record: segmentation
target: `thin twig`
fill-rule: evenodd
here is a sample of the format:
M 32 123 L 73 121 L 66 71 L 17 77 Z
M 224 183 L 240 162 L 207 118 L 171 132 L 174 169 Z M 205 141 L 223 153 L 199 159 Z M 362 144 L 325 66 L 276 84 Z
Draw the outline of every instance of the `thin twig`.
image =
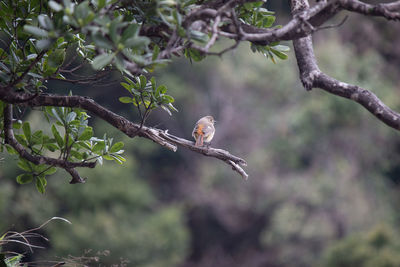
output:
M 221 17 L 219 16 L 218 15 L 215 19 L 212 29 L 212 36 L 209 41 L 204 48 L 206 52 L 207 50 L 207 53 L 210 48 L 216 41 L 218 37 L 218 27 L 221 20 Z

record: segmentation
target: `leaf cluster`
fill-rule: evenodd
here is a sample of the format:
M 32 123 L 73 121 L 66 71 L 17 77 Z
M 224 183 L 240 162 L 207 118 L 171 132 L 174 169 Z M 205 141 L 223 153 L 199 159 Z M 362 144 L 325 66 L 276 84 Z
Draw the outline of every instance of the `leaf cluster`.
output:
M 134 81 L 127 77 L 125 77 L 126 82 L 122 82 L 121 85 L 128 91 L 131 96 L 120 97 L 119 100 L 120 102 L 128 104 L 133 104 L 137 108 L 142 120 L 142 125 L 146 119 L 147 119 L 151 112 L 153 110 L 159 107 L 163 108 L 170 115 L 172 115 L 171 111 L 177 111 L 177 109 L 173 106 L 174 98 L 166 93 L 168 88 L 164 85 L 157 86 L 154 76 L 149 80 L 143 75 L 135 78 Z
M 29 122 L 22 123 L 19 119 L 13 123 L 14 134 L 17 141 L 32 155 L 45 155 L 52 156 L 57 155 L 58 159 L 70 162 L 85 162 L 96 161 L 102 164 L 104 159 L 114 161 L 120 164 L 126 161 L 122 155 L 124 151 L 122 142 L 117 142 L 113 144 L 113 138 L 109 138 L 105 135 L 101 138 L 94 137 L 92 127 L 88 125 L 89 115 L 81 110 L 76 108 L 52 107 L 46 107 L 42 109 L 50 127 L 51 134 L 41 130 L 33 131 Z M 26 184 L 35 181 L 36 187 L 40 193 L 44 193 L 47 182 L 46 177 L 55 173 L 58 169 L 50 164 L 41 164 L 37 165 L 20 156 L 17 163 L 18 167 L 25 172 L 19 175 L 15 178 L 19 184 Z M 0 144 L 0 152 L 5 148 L 10 155 L 20 155 L 12 146 L 8 145 Z M 0 101 L 0 110 L 3 111 L 4 102 Z M 4 132 L 0 132 L 0 137 L 4 139 Z

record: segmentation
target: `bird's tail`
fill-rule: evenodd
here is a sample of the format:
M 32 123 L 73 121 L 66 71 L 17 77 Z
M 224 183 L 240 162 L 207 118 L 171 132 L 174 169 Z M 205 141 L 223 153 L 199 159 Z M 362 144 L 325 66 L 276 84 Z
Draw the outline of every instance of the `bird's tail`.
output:
M 204 136 L 202 135 L 198 135 L 196 139 L 195 147 L 196 146 L 203 146 L 203 140 Z

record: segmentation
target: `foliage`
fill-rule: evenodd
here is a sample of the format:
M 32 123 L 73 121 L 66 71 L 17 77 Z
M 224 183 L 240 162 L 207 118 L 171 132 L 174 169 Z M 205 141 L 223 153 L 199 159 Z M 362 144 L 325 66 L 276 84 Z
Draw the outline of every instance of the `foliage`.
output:
M 33 256 L 36 260 L 62 260 L 68 263 L 80 263 L 84 259 L 90 259 L 89 265 L 100 263 L 109 266 L 118 263 L 120 258 L 128 262 L 126 266 L 174 266 L 182 262 L 187 252 L 189 245 L 188 231 L 184 223 L 184 206 L 173 203 L 163 203 L 157 199 L 148 182 L 139 175 L 142 163 L 130 154 L 132 160 L 126 163 L 123 168 L 114 168 L 115 164 L 107 161 L 101 166 L 94 169 L 83 171 L 83 175 L 90 175 L 97 178 L 88 181 L 85 185 L 76 187 L 65 186 L 64 173 L 58 172 L 52 176 L 52 182 L 48 184 L 49 189 L 46 195 L 37 194 L 28 186 L 20 187 L 16 190 L 11 189 L 6 184 L 2 184 L 5 191 L 1 190 L 6 199 L 0 201 L 6 205 L 13 197 L 6 196 L 8 191 L 13 196 L 18 205 L 14 210 L 15 215 L 0 224 L 1 229 L 7 228 L 11 223 L 18 229 L 23 229 L 32 224 L 40 223 L 44 218 L 56 214 L 68 219 L 73 225 L 60 224 L 52 224 L 45 228 L 46 236 L 50 236 L 50 241 L 44 244 L 45 250 L 34 250 L 34 254 L 27 253 L 28 258 Z M 0 204 L 0 214 L 5 216 L 7 207 Z M 125 141 L 117 132 L 108 131 Z M 25 221 L 17 219 L 21 216 L 29 219 Z M 98 129 L 105 125 L 97 124 Z M 107 255 L 103 255 L 103 251 L 108 251 Z M 97 257 L 98 261 L 93 260 Z
M 38 155 L 53 153 L 59 153 L 57 158 L 73 162 L 87 162 L 95 160 L 102 164 L 104 159 L 109 160 L 114 160 L 121 165 L 126 159 L 120 155 L 123 153 L 123 142 L 118 142 L 113 145 L 113 138 L 107 138 L 106 134 L 101 138 L 93 137 L 93 131 L 91 126 L 88 126 L 89 115 L 79 109 L 66 108 L 62 107 L 46 107 L 43 111 L 45 118 L 51 125 L 51 136 L 42 130 L 31 130 L 30 123 L 26 122 L 23 123 L 19 120 L 13 124 L 13 128 L 18 131 L 15 136 L 19 143 L 29 150 L 30 153 Z M 20 156 L 17 165 L 24 173 L 17 176 L 17 183 L 22 184 L 30 183 L 35 179 L 36 188 L 40 193 L 44 193 L 47 183 L 46 176 L 54 174 L 57 170 L 55 167 L 44 164 L 36 165 Z M 19 154 L 11 145 L 6 145 L 7 152 L 14 156 Z M 0 106 L 4 106 L 4 102 L 0 102 Z
M 368 267 L 394 267 L 400 265 L 400 257 L 398 253 L 398 250 L 400 246 L 398 239 L 391 228 L 385 225 L 380 225 L 372 229 L 368 232 L 355 234 L 339 241 L 326 251 L 321 266 L 332 267 L 349 267 L 353 266 Z
M 218 115 L 216 143 L 246 155 L 252 168 L 250 183 L 244 184 L 230 176 L 218 165 L 206 160 L 195 160 L 196 168 L 192 171 L 176 171 L 177 179 L 190 179 L 186 186 L 187 192 L 196 192 L 195 197 L 185 196 L 186 201 L 192 201 L 209 212 L 211 218 L 193 225 L 194 237 L 198 231 L 197 241 L 206 243 L 201 260 L 196 259 L 200 266 L 212 265 L 209 260 L 216 252 L 220 261 L 211 263 L 221 266 L 230 266 L 232 258 L 240 265 L 251 265 L 258 260 L 262 262 L 269 260 L 264 266 L 320 266 L 319 259 L 324 250 L 337 240 L 362 229 L 370 229 L 373 225 L 383 222 L 390 225 L 398 215 L 399 210 L 396 206 L 398 190 L 382 172 L 389 165 L 396 165 L 392 160 L 398 157 L 397 134 L 375 120 L 364 110 L 355 108 L 351 102 L 340 98 L 334 98 L 323 92 L 305 93 L 296 81 L 298 73 L 293 67 L 293 58 L 289 58 L 289 64 L 278 64 L 267 67 L 262 58 L 248 56 L 243 46 L 238 52 L 221 62 L 216 59 L 209 59 L 195 66 L 177 65 L 159 79 L 173 87 L 178 102 L 193 104 L 190 114 L 177 114 L 179 123 L 174 124 L 176 130 L 182 129 L 180 122 L 188 121 L 182 134 L 191 128 L 190 119 L 204 106 L 190 99 L 203 99 L 207 94 L 208 108 Z M 369 51 L 356 61 L 352 60 L 353 50 L 340 45 L 338 36 L 326 36 L 323 43 L 317 47 L 318 59 L 325 63 L 322 67 L 342 80 L 356 80 L 362 84 L 370 84 L 385 101 L 392 99 L 394 107 L 400 103 L 391 95 L 397 83 L 392 80 L 382 79 L 384 59 L 375 51 Z M 219 238 L 206 237 L 217 223 Z M 207 215 L 189 218 L 200 221 Z M 217 71 L 212 81 L 207 78 Z M 234 245 L 227 240 L 235 240 Z M 213 252 L 210 246 L 217 247 Z
M 390 225 L 399 213 L 396 196 L 397 191 L 381 171 L 393 167 L 389 160 L 397 157 L 396 147 L 398 136 L 360 109 L 354 109 L 349 101 L 333 98 L 323 93 L 305 94 L 296 80 L 298 74 L 290 57 L 288 64 L 270 64 L 258 55 L 248 55 L 247 47 L 242 46 L 233 54 L 221 61 L 217 58 L 210 58 L 193 65 L 183 60 L 177 62 L 157 76 L 161 84 L 168 84 L 180 110 L 185 110 L 164 123 L 168 128 L 182 136 L 189 136 L 193 127 L 193 118 L 197 118 L 199 110 L 210 111 L 218 118 L 216 144 L 240 152 L 248 158 L 251 165 L 251 179 L 245 183 L 230 176 L 220 164 L 206 159 L 202 160 L 189 153 L 172 153 L 153 144 L 136 139 L 130 140 L 105 124 L 93 119 L 93 125 L 101 137 L 104 132 L 125 143 L 124 150 L 129 159 L 122 168 L 106 160 L 102 166 L 82 172 L 89 179 L 83 186 L 66 186 L 65 172 L 59 171 L 52 176 L 45 195 L 35 194 L 33 184 L 21 187 L 12 180 L 18 173 L 10 156 L 2 154 L 5 159 L 0 168 L 0 217 L 8 219 L 0 221 L 1 230 L 15 224 L 15 229 L 27 229 L 54 215 L 69 219 L 73 225 L 50 225 L 45 230 L 51 241 L 49 249 L 34 251 L 34 260 L 86 255 L 85 250 L 91 249 L 93 257 L 99 251 L 109 250 L 109 256 L 100 258 L 100 263 L 110 265 L 119 262 L 119 257 L 141 266 L 150 266 L 155 263 L 165 266 L 194 263 L 201 266 L 211 266 L 210 260 L 218 266 L 232 266 L 232 259 L 242 266 L 253 266 L 254 261 L 268 259 L 274 266 L 320 266 L 321 254 L 335 241 L 362 229 L 368 229 L 381 222 Z M 341 79 L 358 79 L 361 84 L 372 84 L 379 89 L 380 96 L 397 101 L 391 93 L 397 84 L 390 80 L 383 80 L 377 69 L 383 71 L 384 62 L 375 51 L 363 55 L 362 60 L 353 60 L 351 49 L 342 47 L 338 39 L 331 37 L 318 50 L 321 62 L 331 62 L 331 57 L 338 60 L 323 66 Z M 51 131 L 40 112 L 30 112 L 26 118 L 38 129 Z M 122 105 L 104 93 L 106 104 L 122 113 L 129 114 L 132 104 Z M 156 123 L 169 116 L 164 112 L 154 112 L 151 117 Z M 99 90 L 96 85 L 84 89 L 94 94 Z M 191 215 L 195 209 L 202 209 L 200 216 Z M 257 129 L 250 137 L 248 129 Z M 121 87 L 120 94 L 127 94 L 126 90 Z M 357 72 L 364 65 L 363 75 Z M 199 258 L 192 257 L 199 252 Z
M 112 265 L 119 256 L 128 259 L 137 266 L 171 266 L 188 263 L 214 262 L 216 266 L 232 266 L 232 261 L 247 267 L 256 262 L 282 266 L 310 266 L 315 264 L 325 249 L 337 239 L 382 221 L 390 224 L 392 218 L 400 215 L 391 193 L 397 189 L 385 182 L 386 171 L 397 166 L 390 160 L 397 157 L 397 136 L 373 122 L 367 115 L 344 100 L 328 97 L 321 92 L 306 96 L 295 81 L 298 74 L 289 64 L 266 66 L 265 61 L 241 52 L 221 63 L 207 59 L 204 53 L 188 45 L 182 54 L 195 61 L 203 60 L 201 65 L 192 66 L 179 61 L 166 71 L 161 78 L 176 98 L 176 103 L 166 96 L 166 108 L 171 102 L 182 110 L 167 126 L 183 135 L 189 135 L 199 111 L 212 111 L 219 120 L 215 141 L 222 146 L 227 146 L 248 156 L 254 178 L 245 185 L 229 176 L 213 162 L 196 160 L 188 153 L 178 158 L 145 142 L 113 142 L 110 137 L 126 141 L 93 118 L 93 128 L 83 122 L 90 119 L 83 114 L 77 123 L 66 123 L 68 115 L 74 122 L 84 111 L 77 109 L 48 107 L 42 110 L 51 123 L 49 127 L 39 112 L 25 112 L 25 105 L 20 105 L 14 130 L 29 152 L 40 151 L 41 145 L 48 156 L 62 157 L 68 154 L 69 142 L 73 142 L 68 160 L 79 162 L 89 159 L 118 161 L 110 153 L 118 155 L 120 150 L 132 151 L 130 162 L 117 169 L 108 164 L 84 173 L 95 178 L 81 187 L 65 187 L 63 171 L 55 173 L 46 195 L 32 194 L 31 185 L 20 187 L 10 180 L 19 174 L 12 167 L 13 158 L 3 154 L 6 163 L 0 169 L 0 212 L 2 219 L 0 225 L 4 228 L 29 226 L 55 214 L 66 217 L 73 222 L 73 227 L 55 226 L 46 230 L 52 241 L 50 249 L 34 257 L 82 255 L 84 250 L 111 251 L 102 264 Z M 123 10 L 107 11 L 114 6 L 111 1 L 49 2 L 39 8 L 38 1 L 30 1 L 35 8 L 30 10 L 26 1 L 1 1 L 2 5 L 24 4 L 26 9 L 13 9 L 25 13 L 26 21 L 16 20 L 17 32 L 28 40 L 24 46 L 36 49 L 31 55 L 27 51 L 12 54 L 13 49 L 24 51 L 12 38 L 5 38 L 11 48 L 1 50 L 1 86 L 14 79 L 18 92 L 51 92 L 61 83 L 46 83 L 50 80 L 69 80 L 66 66 L 76 50 L 81 59 L 71 62 L 73 69 L 83 62 L 90 62 L 99 72 L 111 70 L 121 73 L 122 66 L 130 69 L 122 72 L 125 90 L 121 101 L 129 103 L 112 108 L 137 108 L 142 123 L 153 107 L 159 89 L 161 103 L 167 94 L 162 85 L 154 87 L 148 74 L 168 61 L 160 58 L 168 43 L 142 34 L 149 27 L 165 24 L 175 30 L 189 42 L 203 44 L 211 40 L 209 35 L 179 26 L 179 14 L 191 6 L 190 2 L 176 5 L 174 1 L 139 2 L 118 21 Z M 382 80 L 384 61 L 373 51 L 354 61 L 355 51 L 338 46 L 338 41 L 329 39 L 321 50 L 320 60 L 336 64 L 322 66 L 329 69 L 338 77 L 372 85 L 396 106 L 398 97 L 388 93 L 395 87 L 390 80 Z M 385 233 L 385 243 L 378 253 L 370 239 L 358 236 L 359 240 L 326 253 L 326 260 L 336 265 L 339 256 L 360 256 L 355 260 L 364 261 L 397 263 L 397 256 L 392 254 L 399 244 Z M 259 28 L 269 24 L 274 16 L 255 4 L 247 14 L 241 14 L 239 19 L 249 22 L 256 21 Z M 272 51 L 286 51 L 275 44 L 268 46 L 252 46 L 256 50 L 272 58 L 280 57 Z M 31 168 L 19 178 L 19 182 L 37 181 L 43 170 Z M 127 43 L 121 39 L 128 28 L 134 33 L 131 58 L 125 55 Z M 103 94 L 94 79 L 79 93 L 90 95 Z M 24 79 L 17 81 L 20 76 L 42 52 L 46 51 Z M 39 130 L 48 142 L 36 143 L 31 140 Z M 1 6 L 1 23 L 14 14 Z M 104 126 L 107 136 L 93 138 L 95 125 L 98 134 Z M 79 141 L 79 131 L 84 128 L 90 138 Z M 196 217 L 195 209 L 203 207 L 204 213 Z M 151 112 L 159 122 L 164 117 L 156 112 Z M 105 19 L 97 21 L 98 12 L 104 14 Z M 211 230 L 217 231 L 218 236 L 210 236 Z M 106 105 L 113 105 L 105 92 L 107 99 Z M 37 14 L 38 9 L 48 16 Z
M 52 79 L 71 83 L 95 83 L 101 81 L 108 72 L 117 71 L 124 80 L 121 84 L 131 95 L 119 97 L 121 102 L 133 104 L 140 118 L 141 128 L 152 111 L 160 107 L 171 115 L 171 111 L 178 111 L 173 105 L 174 98 L 168 94 L 166 85 L 156 85 L 155 78 L 148 75 L 156 68 L 170 62 L 172 48 L 170 43 L 176 38 L 180 38 L 181 54 L 192 60 L 199 61 L 207 55 L 203 50 L 196 48 L 196 44 L 207 44 L 212 45 L 210 36 L 206 32 L 186 26 L 191 12 L 202 5 L 202 1 L 183 0 L 161 1 L 163 0 L 139 1 L 133 5 L 128 1 L 105 0 L 63 1 L 18 0 L 18 1 L 0 1 L 0 24 L 2 41 L 0 45 L 0 87 L 20 93 L 30 93 L 32 99 L 36 95 L 53 92 Z M 50 124 L 51 133 L 39 129 L 32 131 L 33 127 L 29 121 L 22 118 L 13 124 L 13 129 L 19 132 L 15 135 L 16 139 L 30 155 L 56 156 L 64 162 L 83 164 L 96 161 L 102 164 L 103 160 L 113 160 L 121 165 L 125 161 L 121 142 L 113 143 L 113 139 L 104 135 L 102 138 L 94 137 L 94 130 L 88 123 L 88 114 L 77 106 L 73 108 L 61 107 L 43 107 L 42 111 Z M 33 162 L 10 145 L 6 145 L 7 153 L 20 156 L 18 166 L 25 172 L 16 177 L 19 184 L 35 182 L 39 192 L 44 193 L 47 183 L 46 177 L 56 172 L 58 166 L 45 161 L 40 164 Z M 271 28 L 275 20 L 274 13 L 265 9 L 264 2 L 260 1 L 237 6 L 236 11 L 240 20 L 260 28 Z M 253 51 L 260 51 L 274 62 L 276 57 L 286 60 L 288 47 L 276 43 L 265 46 L 252 45 Z M 90 64 L 93 69 L 90 75 L 77 75 L 77 71 Z M 3 112 L 8 104 L 7 101 L 0 101 L 0 124 L 3 124 Z M 0 131 L 0 150 L 4 150 L 5 132 Z M 83 77 L 74 80 L 70 77 Z
M 150 112 L 158 107 L 161 107 L 171 115 L 172 114 L 170 110 L 177 111 L 177 109 L 173 106 L 174 98 L 171 96 L 166 94 L 167 89 L 165 85 L 156 86 L 156 82 L 153 76 L 149 82 L 143 74 L 135 79 L 136 83 L 127 77 L 125 77 L 126 82 L 122 82 L 121 85 L 130 93 L 132 97 L 119 97 L 120 102 L 125 103 L 131 103 L 137 107 L 140 116 L 142 121 L 141 124 L 142 126 L 143 124 L 150 114 Z

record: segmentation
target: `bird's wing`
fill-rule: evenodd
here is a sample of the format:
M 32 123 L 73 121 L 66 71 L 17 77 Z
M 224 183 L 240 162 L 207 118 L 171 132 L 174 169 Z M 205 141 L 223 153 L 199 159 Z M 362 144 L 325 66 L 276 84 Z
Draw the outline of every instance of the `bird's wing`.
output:
M 203 130 L 204 126 L 203 124 L 196 124 L 196 125 L 192 133 L 192 136 L 195 138 L 197 138 L 198 135 L 202 135 L 204 134 Z
M 214 131 L 214 127 L 211 125 L 206 125 L 206 126 L 202 128 L 202 131 L 205 136 L 206 134 L 206 136 Z

